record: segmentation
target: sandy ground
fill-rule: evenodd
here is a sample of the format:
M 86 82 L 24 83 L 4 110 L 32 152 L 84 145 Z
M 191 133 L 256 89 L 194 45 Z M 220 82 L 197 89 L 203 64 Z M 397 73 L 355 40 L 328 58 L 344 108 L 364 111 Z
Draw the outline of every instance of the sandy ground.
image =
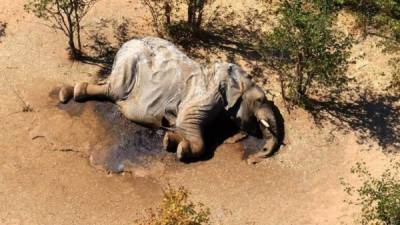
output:
M 295 110 L 290 114 L 283 110 L 286 128 L 286 145 L 273 157 L 255 166 L 249 166 L 241 159 L 242 149 L 240 144 L 220 146 L 211 160 L 188 164 L 177 163 L 172 155 L 165 154 L 153 162 L 135 165 L 127 172 L 119 174 L 108 174 L 101 166 L 93 167 L 90 162 L 102 159 L 93 159 L 93 153 L 110 144 L 117 134 L 110 135 L 110 129 L 121 126 L 121 116 L 111 105 L 104 103 L 72 104 L 63 108 L 58 105 L 53 90 L 64 83 L 68 84 L 93 79 L 99 68 L 92 65 L 69 61 L 65 50 L 66 42 L 62 35 L 43 25 L 41 21 L 23 11 L 24 0 L 2 0 L 0 4 L 0 20 L 9 23 L 0 47 L 0 224 L 132 224 L 147 208 L 156 206 L 161 198 L 162 190 L 166 183 L 186 186 L 192 193 L 192 200 L 200 201 L 211 208 L 213 222 L 232 225 L 255 224 L 265 225 L 270 224 L 338 224 L 342 222 L 352 224 L 358 210 L 343 203 L 346 196 L 338 178 L 342 177 L 349 181 L 355 180 L 348 171 L 357 161 L 365 161 L 375 173 L 381 171 L 393 155 L 385 155 L 378 137 L 359 132 L 358 127 L 341 130 L 334 124 L 324 122 L 322 128 L 315 125 L 311 116 L 303 110 Z M 375 40 L 368 40 L 355 47 L 355 55 L 363 51 L 367 56 L 351 68 L 350 72 L 352 76 L 360 79 L 365 85 L 379 91 L 386 79 L 373 78 L 375 73 L 386 70 L 387 57 L 369 45 Z M 140 20 L 142 12 L 140 6 L 134 11 L 135 1 L 114 0 L 99 2 L 88 17 L 87 24 L 98 21 L 101 17 L 119 19 L 124 15 L 130 15 Z M 30 105 L 34 111 L 22 112 L 24 105 Z M 392 129 L 390 135 L 399 136 L 396 129 Z M 398 149 L 392 142 L 388 148 Z M 282 104 L 278 100 L 277 104 L 282 108 Z

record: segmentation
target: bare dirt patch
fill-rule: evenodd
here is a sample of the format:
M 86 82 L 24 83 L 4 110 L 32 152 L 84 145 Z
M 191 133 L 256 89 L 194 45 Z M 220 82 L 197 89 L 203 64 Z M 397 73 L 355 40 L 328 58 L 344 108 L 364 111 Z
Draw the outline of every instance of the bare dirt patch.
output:
M 340 176 L 351 180 L 349 169 L 358 161 L 366 161 L 375 172 L 380 171 L 389 159 L 397 156 L 382 154 L 382 143 L 397 142 L 399 121 L 393 116 L 399 114 L 392 108 L 398 104 L 398 99 L 391 99 L 391 105 L 373 94 L 372 101 L 361 99 L 353 105 L 326 105 L 320 109 L 345 122 L 351 121 L 343 133 L 341 129 L 343 124 L 321 120 L 322 126 L 317 126 L 312 115 L 301 109 L 295 110 L 290 114 L 283 110 L 286 128 L 286 143 L 275 156 L 255 166 L 249 166 L 242 160 L 243 149 L 241 144 L 219 146 L 211 159 L 189 164 L 176 163 L 173 153 L 160 152 L 162 132 L 139 127 L 125 120 L 114 106 L 106 102 L 81 104 L 72 102 L 66 105 L 58 105 L 54 88 L 60 85 L 92 80 L 100 70 L 98 66 L 69 61 L 65 49 L 66 43 L 63 36 L 42 25 L 40 21 L 23 11 L 23 0 L 3 0 L 0 4 L 0 20 L 7 23 L 6 33 L 0 44 L 0 149 L 0 224 L 131 224 L 146 208 L 156 206 L 162 195 L 161 188 L 168 182 L 174 185 L 182 185 L 190 189 L 194 201 L 201 201 L 211 208 L 213 221 L 228 224 L 337 224 L 343 221 L 351 224 L 357 209 L 342 203 L 346 197 L 339 180 Z M 354 54 L 359 54 L 360 49 L 366 53 L 365 64 L 357 64 L 349 73 L 377 92 L 387 79 L 383 76 L 375 80 L 375 72 L 386 68 L 385 57 L 370 45 L 373 41 L 368 41 L 354 47 Z M 116 0 L 99 2 L 88 16 L 86 24 L 91 24 L 103 18 L 121 19 L 124 14 L 140 22 L 144 11 L 135 1 Z M 20 98 L 32 107 L 32 111 L 23 112 L 24 104 Z M 110 174 L 105 171 L 126 171 L 118 174 Z M 278 107 L 283 108 L 278 96 L 276 100 Z M 276 86 L 272 78 L 267 85 Z M 335 107 L 346 107 L 336 112 Z M 151 33 L 146 27 L 143 32 Z M 135 151 L 129 151 L 136 145 Z M 90 165 L 98 165 L 97 169 Z

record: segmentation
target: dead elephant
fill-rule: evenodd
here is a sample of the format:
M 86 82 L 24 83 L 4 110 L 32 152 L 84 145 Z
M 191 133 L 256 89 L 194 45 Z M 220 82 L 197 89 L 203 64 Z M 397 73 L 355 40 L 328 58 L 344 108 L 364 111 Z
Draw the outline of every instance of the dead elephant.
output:
M 78 83 L 73 87 L 63 87 L 59 94 L 60 101 L 64 103 L 73 98 L 77 101 L 82 101 L 99 98 L 106 99 L 113 102 L 119 106 L 120 110 L 128 119 L 146 126 L 156 128 L 168 128 L 162 144 L 166 150 L 176 150 L 177 158 L 182 161 L 196 159 L 204 154 L 205 148 L 204 142 L 207 131 L 206 125 L 214 122 L 219 115 L 226 114 L 239 128 L 241 132 L 228 139 L 227 142 L 234 143 L 249 134 L 254 135 L 258 133 L 266 139 L 266 145 L 256 153 L 252 158 L 262 158 L 272 155 L 279 147 L 282 134 L 279 129 L 279 122 L 273 109 L 273 104 L 267 100 L 263 90 L 252 82 L 241 68 L 234 64 L 218 62 L 206 68 L 201 66 L 189 58 L 171 43 L 159 38 L 148 37 L 140 39 L 134 39 L 124 44 L 118 52 L 115 58 L 112 72 L 105 82 L 101 84 Z

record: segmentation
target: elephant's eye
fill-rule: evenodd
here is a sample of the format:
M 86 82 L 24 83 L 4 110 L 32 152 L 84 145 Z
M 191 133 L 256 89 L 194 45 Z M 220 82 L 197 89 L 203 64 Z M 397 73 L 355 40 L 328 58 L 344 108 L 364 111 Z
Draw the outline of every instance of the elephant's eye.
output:
M 260 106 L 262 104 L 262 100 L 260 99 L 256 99 L 255 101 L 255 105 L 258 106 Z

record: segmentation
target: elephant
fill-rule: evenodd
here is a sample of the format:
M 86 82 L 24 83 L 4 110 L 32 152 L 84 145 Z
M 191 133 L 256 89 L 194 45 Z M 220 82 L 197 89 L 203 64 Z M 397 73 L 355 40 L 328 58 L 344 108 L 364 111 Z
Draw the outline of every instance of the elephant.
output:
M 265 141 L 265 146 L 252 156 L 261 159 L 270 156 L 278 149 L 281 144 L 282 133 L 280 129 L 279 120 L 276 115 L 273 103 L 267 100 L 264 91 L 251 80 L 244 70 L 234 63 L 218 62 L 208 66 L 203 66 L 191 59 L 170 42 L 161 38 L 151 37 L 138 38 L 125 42 L 116 54 L 110 75 L 103 82 L 92 84 L 81 82 L 73 86 L 63 86 L 59 93 L 59 102 L 66 103 L 71 99 L 80 102 L 90 100 L 105 99 L 118 105 L 119 109 L 126 118 L 136 123 L 152 128 L 165 129 L 166 133 L 163 139 L 163 149 L 170 151 L 176 151 L 177 158 L 181 161 L 197 160 L 203 156 L 205 151 L 205 137 L 207 133 L 207 125 L 214 122 L 222 114 L 227 115 L 240 131 L 225 141 L 225 143 L 235 143 L 245 138 L 249 135 L 261 135 Z

